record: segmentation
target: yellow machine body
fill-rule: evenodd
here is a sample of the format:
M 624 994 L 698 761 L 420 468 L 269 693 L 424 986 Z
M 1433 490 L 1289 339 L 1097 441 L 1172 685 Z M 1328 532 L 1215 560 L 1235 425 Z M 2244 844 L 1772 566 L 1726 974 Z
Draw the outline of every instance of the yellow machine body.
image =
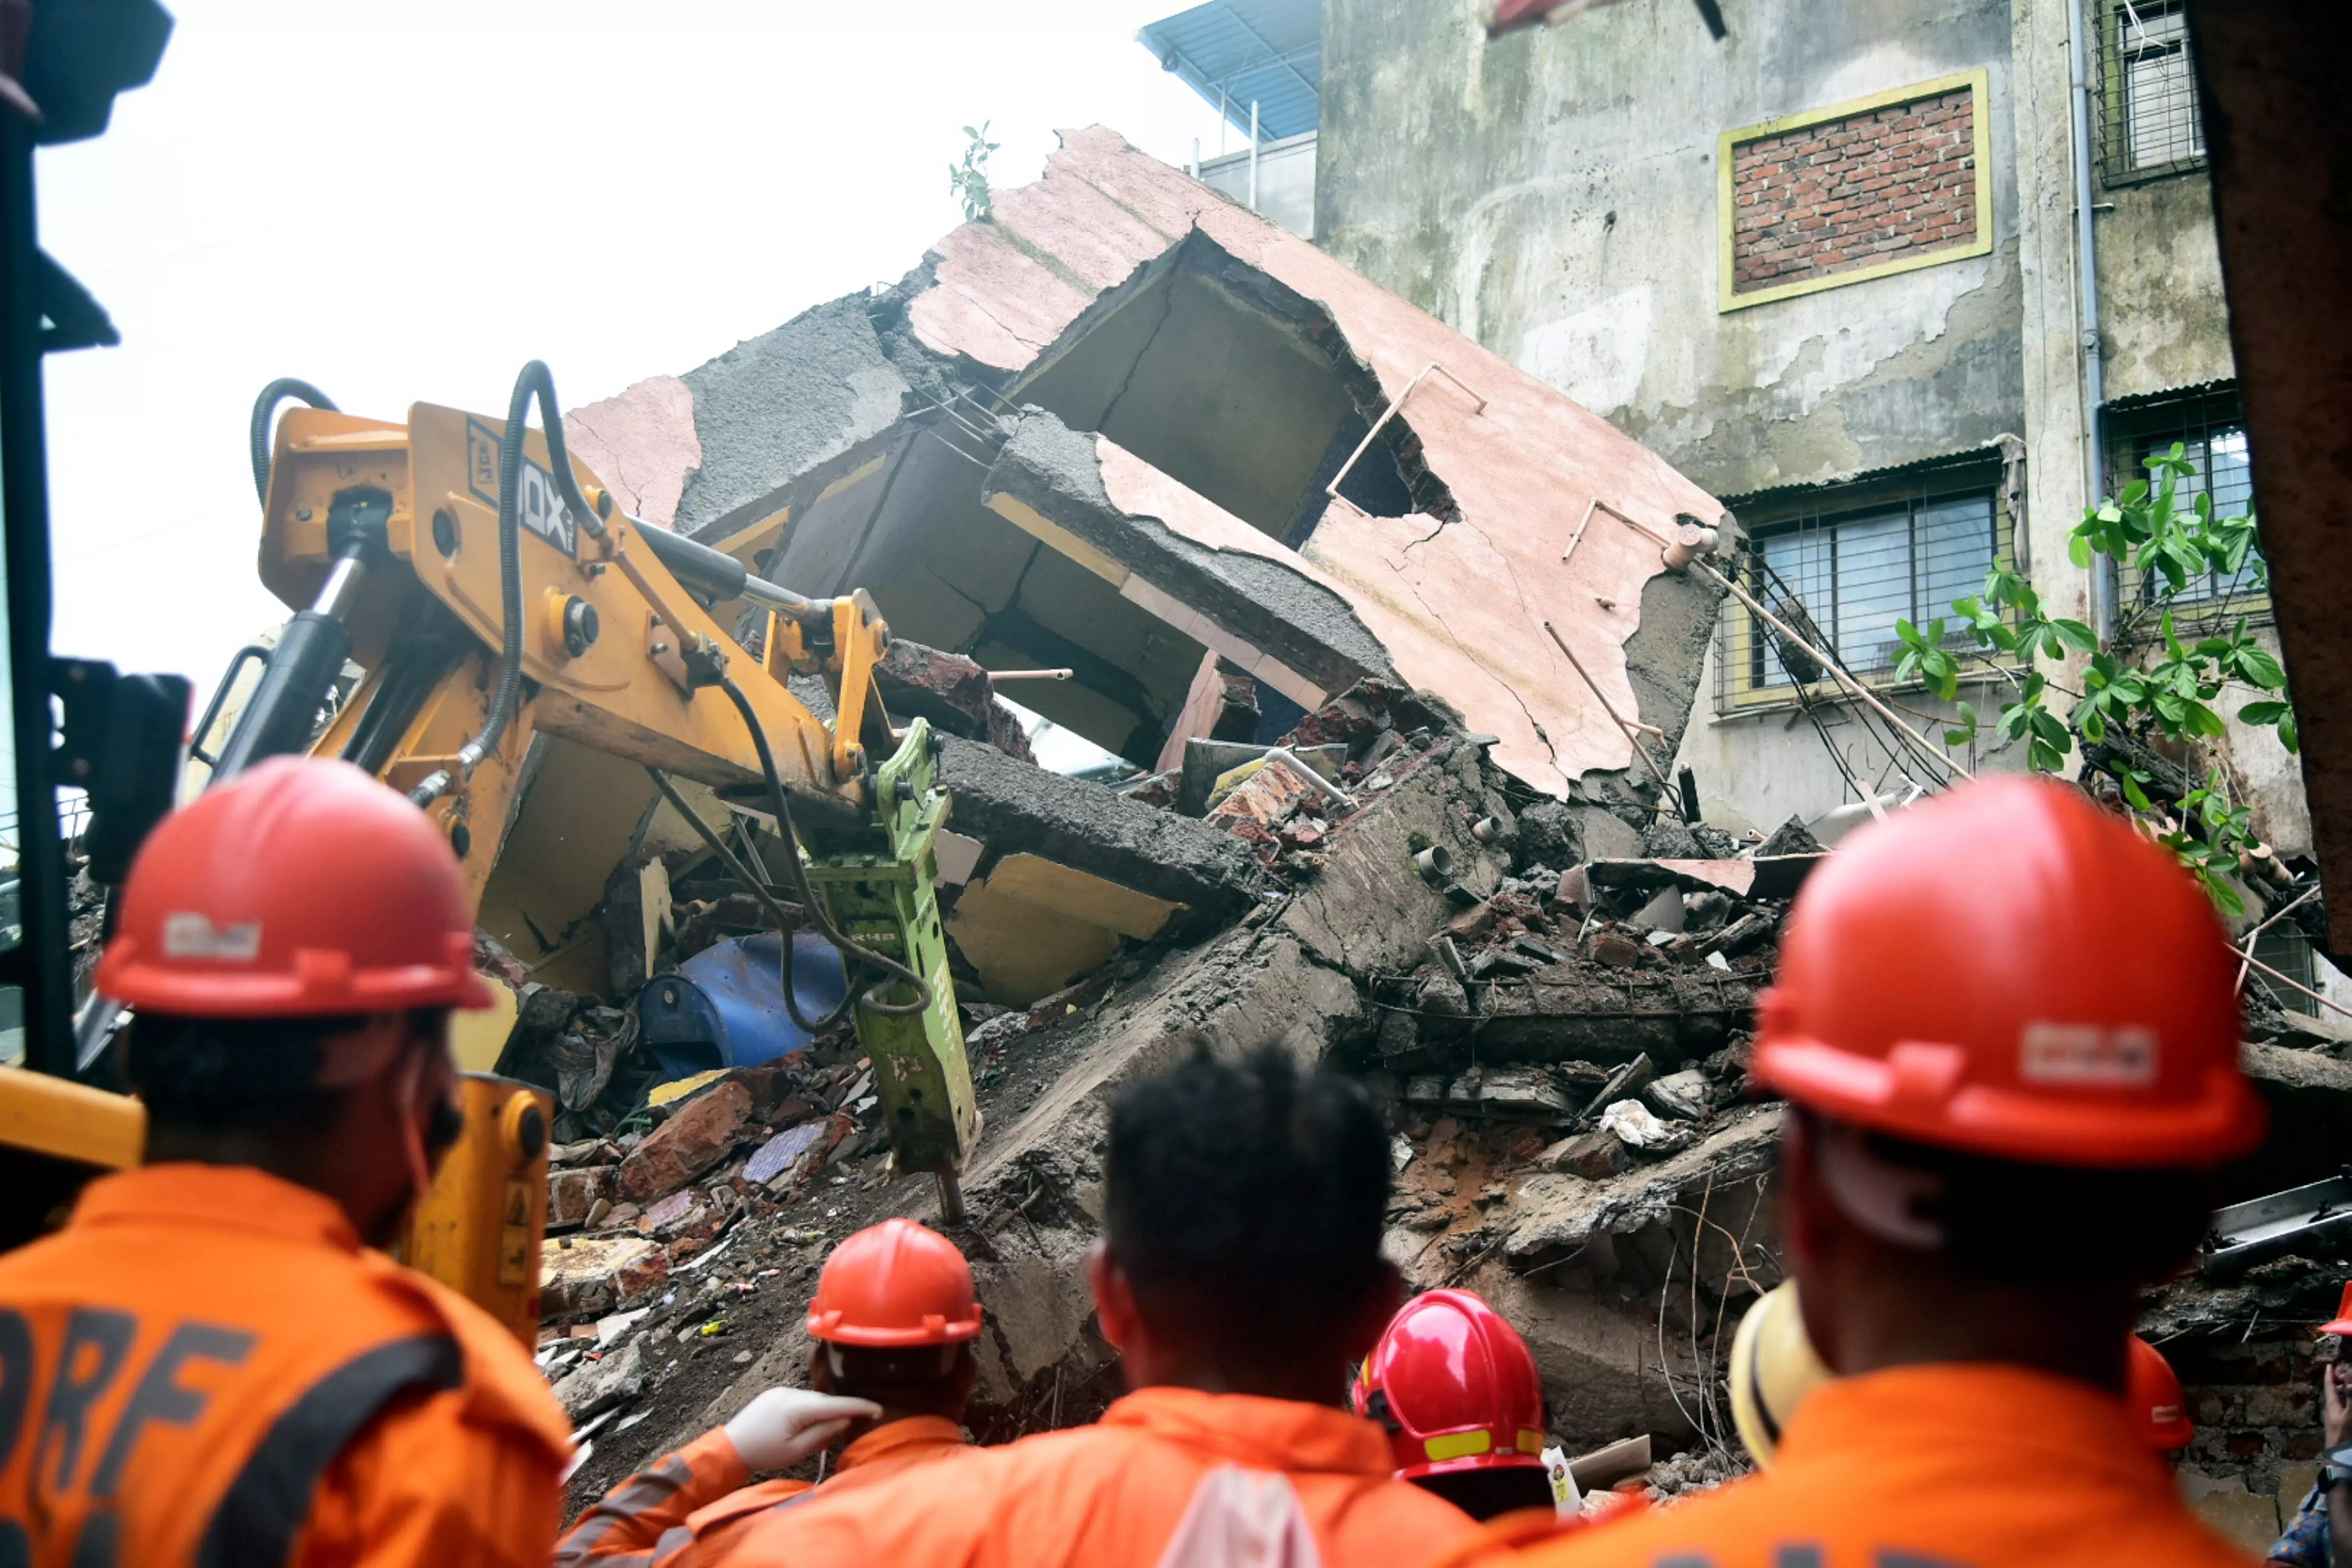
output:
M 289 607 L 311 605 L 336 567 L 328 519 L 338 500 L 364 490 L 383 503 L 383 543 L 340 616 L 364 678 L 310 752 L 363 759 L 386 784 L 404 792 L 445 773 L 450 785 L 425 809 L 451 842 L 478 900 L 497 861 L 533 737 L 541 731 L 720 789 L 767 780 L 744 720 L 715 683 L 731 674 L 770 742 L 782 785 L 835 815 L 808 867 L 835 920 L 870 947 L 914 965 L 933 994 L 919 1014 L 891 1017 L 858 1009 L 858 1033 L 877 1060 L 901 1171 L 959 1172 L 980 1131 L 935 902 L 932 837 L 948 813 L 922 720 L 894 731 L 871 679 L 888 630 L 863 592 L 768 613 L 763 656 L 750 656 L 677 579 L 590 472 L 575 463 L 572 477 L 597 520 L 584 527 L 559 496 L 542 433 L 526 433 L 517 508 L 522 613 L 521 696 L 499 742 L 471 769 L 459 752 L 485 724 L 501 668 L 504 632 L 499 510 L 504 421 L 416 404 L 404 425 L 301 407 L 278 421 L 258 562 L 262 582 Z M 399 1248 L 405 1262 L 483 1305 L 528 1344 L 535 1339 L 552 1100 L 530 1085 L 474 1071 L 462 1077 L 465 1124 Z M 28 1072 L 0 1069 L 0 1179 L 21 1174 L 23 1225 L 0 1234 L 1 1247 L 38 1235 L 93 1173 L 138 1163 L 144 1141 L 144 1112 L 135 1100 Z M 823 675 L 843 718 L 828 725 L 788 690 L 787 674 Z M 593 636 L 567 637 L 593 610 Z M 920 994 L 897 984 L 890 1000 L 904 1004 Z
M 143 1106 L 136 1100 L 21 1068 L 0 1068 L 0 1189 L 9 1195 L 0 1211 L 0 1251 L 33 1240 L 61 1225 L 82 1187 L 100 1175 L 141 1163 L 147 1122 Z
M 398 1253 L 405 1264 L 456 1289 L 499 1319 L 528 1347 L 535 1343 L 538 1331 L 541 1255 L 549 1194 L 549 1131 L 554 1110 L 551 1097 L 533 1086 L 487 1073 L 467 1073 L 459 1080 L 465 1127 L 414 1213 Z

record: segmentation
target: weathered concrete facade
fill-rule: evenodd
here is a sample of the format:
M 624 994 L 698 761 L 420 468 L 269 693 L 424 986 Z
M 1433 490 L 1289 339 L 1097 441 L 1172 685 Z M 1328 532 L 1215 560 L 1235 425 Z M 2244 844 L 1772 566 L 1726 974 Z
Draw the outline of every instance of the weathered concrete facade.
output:
M 2008 91 L 2008 0 L 1935 0 L 1821 6 L 1792 0 L 1747 8 L 1732 42 L 1709 47 L 1682 9 L 1621 5 L 1490 45 L 1466 10 L 1328 0 L 1317 229 L 1319 243 L 1669 456 L 1699 483 L 1727 495 L 1895 465 L 1982 445 L 2020 425 L 2023 403 L 2014 144 L 2004 115 L 1991 114 L 1993 246 L 1989 255 L 1740 311 L 1718 310 L 1718 138 L 1726 131 L 1954 73 L 1988 68 L 1996 106 Z
M 2191 110 L 2128 98 L 2188 75 L 2126 79 L 2127 16 L 2111 0 L 1750 0 L 1724 44 L 1710 45 L 1685 5 L 1612 5 L 1489 43 L 1470 9 L 1326 0 L 1316 226 L 1318 243 L 1634 435 L 1733 506 L 1753 534 L 1885 503 L 1925 468 L 1993 498 L 1999 555 L 2023 566 L 2053 613 L 2090 619 L 2090 576 L 2068 561 L 2064 539 L 2088 499 L 2135 476 L 2145 449 L 2162 449 L 2171 400 L 2231 405 L 2232 366 L 2202 143 L 2143 170 L 2131 116 Z M 1743 297 L 1731 276 L 1734 216 L 1753 211 L 1722 163 L 1729 150 L 1834 142 L 1843 118 L 1907 93 L 1946 105 L 1974 95 L 1987 226 L 1979 243 L 1889 272 L 1851 257 L 1798 288 Z M 1909 787 L 1885 738 L 1832 693 L 1816 724 L 1791 701 L 1761 700 L 1736 669 L 1714 668 L 1679 755 L 1695 769 L 1710 811 L 1764 827 L 1855 801 L 1852 777 L 1896 793 Z M 2079 3 L 2094 80 L 2095 205 L 2106 434 L 2095 456 L 2086 441 L 2086 364 L 2077 266 L 2068 5 Z M 2233 726 L 2228 747 L 2265 834 L 2285 854 L 2310 851 L 2298 769 L 2271 736 Z M 1800 188 L 1807 234 L 1836 232 L 1839 190 Z M 2021 765 L 1989 734 L 1958 757 L 1971 770 Z M 1932 739 L 1948 708 L 1915 690 L 1898 698 Z M 1897 602 L 1923 626 L 1954 594 L 1946 583 Z M 1723 637 L 1715 661 L 1743 658 Z

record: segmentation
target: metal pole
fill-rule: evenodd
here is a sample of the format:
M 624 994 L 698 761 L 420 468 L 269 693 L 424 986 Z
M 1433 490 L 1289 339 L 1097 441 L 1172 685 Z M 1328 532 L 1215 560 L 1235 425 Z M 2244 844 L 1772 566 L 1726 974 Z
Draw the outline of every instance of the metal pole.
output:
M 1227 128 L 1229 124 L 1229 101 L 1225 86 L 1221 83 L 1218 91 L 1218 101 L 1220 122 L 1219 156 L 1223 157 L 1227 150 Z
M 1200 178 L 1202 158 L 1202 139 L 1196 136 L 1192 143 L 1192 157 L 1190 174 L 1196 181 Z
M 36 298 L 37 212 L 33 191 L 35 129 L 22 118 L 0 113 L 0 557 L 5 559 L 6 623 L 5 633 L 13 738 L 21 936 L 0 958 L 0 985 L 21 986 L 26 1066 L 62 1076 L 72 1076 L 74 998 L 68 958 L 67 879 L 58 820 L 58 784 L 50 701 L 51 579 L 39 307 Z
M 2081 0 L 2068 0 L 2068 13 L 2080 334 L 2084 367 L 2083 384 L 2086 500 L 2095 500 L 2105 489 L 2103 426 L 2104 384 L 2093 192 L 2088 58 Z M 2113 558 L 2095 554 L 2090 591 L 2093 630 L 2103 646 L 2111 638 L 2117 620 Z
M 1248 207 L 1254 212 L 1258 211 L 1259 193 L 1259 103 L 1254 100 L 1250 106 L 1250 157 L 1248 188 Z

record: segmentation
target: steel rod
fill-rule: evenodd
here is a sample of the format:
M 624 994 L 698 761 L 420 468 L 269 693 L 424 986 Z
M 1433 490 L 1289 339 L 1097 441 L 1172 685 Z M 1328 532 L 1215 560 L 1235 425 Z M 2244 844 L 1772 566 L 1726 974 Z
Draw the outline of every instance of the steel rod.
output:
M 1570 650 L 1551 622 L 1548 618 L 1541 623 L 1543 628 L 1582 679 L 1605 712 L 1619 728 L 1661 785 L 1671 792 L 1673 787 L 1651 755 L 1634 727 L 1618 712 L 1596 682 Z
M 1705 561 L 1696 559 L 1690 563 L 1724 585 L 1742 605 L 1820 663 L 1826 671 L 1916 744 L 1920 755 L 1940 764 L 1963 780 L 1972 780 L 1974 775 L 1947 754 L 1938 751 L 1897 716 L 1857 679 L 1846 672 L 1839 660 L 1806 641 L 1733 580 Z

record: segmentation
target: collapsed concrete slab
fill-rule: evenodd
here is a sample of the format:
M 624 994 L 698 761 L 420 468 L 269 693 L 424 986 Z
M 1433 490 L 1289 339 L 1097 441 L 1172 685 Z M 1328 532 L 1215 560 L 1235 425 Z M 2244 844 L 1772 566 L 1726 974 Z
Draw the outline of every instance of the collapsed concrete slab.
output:
M 1658 458 L 1541 384 L 1295 237 L 1098 129 L 1069 133 L 1038 184 L 999 194 L 993 218 L 956 229 L 898 288 L 824 305 L 686 375 L 698 465 L 678 481 L 677 525 L 810 593 L 867 588 L 897 631 L 988 663 L 1070 666 L 1076 679 L 1035 693 L 1038 711 L 1147 767 L 1202 715 L 1191 699 L 1208 655 L 1223 656 L 1286 704 L 1306 709 L 1363 675 L 1385 675 L 1440 695 L 1496 742 L 1498 764 L 1553 796 L 1649 781 L 1620 718 L 1656 726 L 1666 755 L 1686 718 L 1717 605 L 1716 589 L 1665 569 L 1660 543 L 1726 515 Z M 626 394 L 588 416 L 610 449 L 625 452 Z M 1572 665 L 1543 629 L 1549 621 L 1576 654 Z M 671 404 L 636 398 L 674 426 Z

